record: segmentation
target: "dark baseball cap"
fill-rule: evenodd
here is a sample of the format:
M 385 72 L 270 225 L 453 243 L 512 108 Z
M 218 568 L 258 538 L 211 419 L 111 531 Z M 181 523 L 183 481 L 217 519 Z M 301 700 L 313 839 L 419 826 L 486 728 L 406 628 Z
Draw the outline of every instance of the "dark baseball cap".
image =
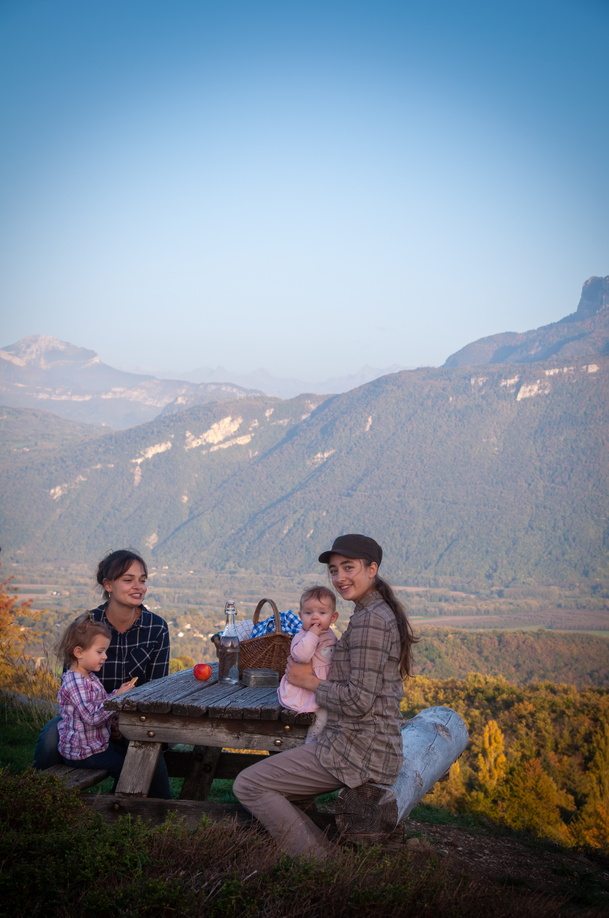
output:
M 361 534 L 347 534 L 339 536 L 335 539 L 331 549 L 322 553 L 319 557 L 319 561 L 324 564 L 328 564 L 332 554 L 336 554 L 353 559 L 362 559 L 377 563 L 380 567 L 383 553 L 381 546 L 373 539 Z

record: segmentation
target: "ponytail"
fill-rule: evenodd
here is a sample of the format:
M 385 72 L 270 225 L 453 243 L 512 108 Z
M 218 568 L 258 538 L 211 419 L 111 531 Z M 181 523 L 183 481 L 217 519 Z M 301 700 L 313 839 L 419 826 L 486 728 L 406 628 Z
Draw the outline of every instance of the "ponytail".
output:
M 391 609 L 395 617 L 400 639 L 401 653 L 399 667 L 402 678 L 411 675 L 412 658 L 411 647 L 419 640 L 415 636 L 407 616 L 406 610 L 393 591 L 390 585 L 377 575 L 374 586 L 384 600 Z

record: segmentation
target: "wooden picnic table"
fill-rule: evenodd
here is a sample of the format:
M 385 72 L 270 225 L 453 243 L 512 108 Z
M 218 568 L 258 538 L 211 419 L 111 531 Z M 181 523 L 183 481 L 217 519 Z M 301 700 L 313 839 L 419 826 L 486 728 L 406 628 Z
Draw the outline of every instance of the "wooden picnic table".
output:
M 149 682 L 107 702 L 106 707 L 117 712 L 119 730 L 130 741 L 126 758 L 116 789 L 116 795 L 140 797 L 147 795 L 154 770 L 164 744 L 194 747 L 186 769 L 181 768 L 185 781 L 181 796 L 188 799 L 205 800 L 214 777 L 234 777 L 243 768 L 257 760 L 251 751 L 270 753 L 293 748 L 303 742 L 313 714 L 297 714 L 282 707 L 279 702 L 276 687 L 253 687 L 217 683 L 217 663 L 213 663 L 211 679 L 199 682 L 189 669 Z M 184 756 L 169 749 L 165 754 L 170 771 Z
M 264 756 L 302 745 L 314 714 L 297 714 L 280 706 L 276 688 L 218 684 L 216 663 L 209 681 L 197 681 L 190 669 L 153 681 L 106 702 L 106 707 L 117 712 L 119 729 L 130 743 L 114 795 L 92 795 L 87 800 L 97 809 L 113 817 L 127 812 L 161 821 L 171 810 L 197 822 L 203 814 L 225 816 L 228 808 L 206 800 L 214 778 L 233 778 L 245 767 Z M 462 717 L 447 707 L 431 707 L 402 723 L 404 762 L 396 781 L 390 785 L 367 784 L 354 788 L 342 788 L 331 808 L 336 825 L 343 836 L 376 840 L 391 832 L 466 748 L 469 733 Z M 180 800 L 155 800 L 147 797 L 155 767 L 165 744 L 171 747 L 164 752 L 170 775 L 185 777 Z M 171 749 L 177 745 L 189 751 Z

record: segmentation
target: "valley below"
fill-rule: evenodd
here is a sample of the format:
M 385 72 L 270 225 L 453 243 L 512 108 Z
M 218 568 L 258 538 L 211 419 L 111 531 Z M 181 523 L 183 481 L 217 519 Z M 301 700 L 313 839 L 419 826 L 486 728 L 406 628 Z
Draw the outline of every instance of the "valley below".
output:
M 439 678 L 463 678 L 470 672 L 499 676 L 515 682 L 547 681 L 566 682 L 581 686 L 609 687 L 609 608 L 605 596 L 585 595 L 575 587 L 523 587 L 484 591 L 450 590 L 447 586 L 393 585 L 406 607 L 419 641 L 415 649 L 415 674 Z M 224 626 L 224 604 L 228 598 L 236 601 L 239 620 L 251 619 L 259 599 L 272 598 L 281 610 L 297 609 L 299 595 L 307 586 L 325 582 L 325 574 L 296 577 L 262 575 L 246 571 L 180 570 L 164 565 L 151 568 L 146 605 L 169 621 L 173 664 L 177 669 L 216 657 L 209 637 Z M 101 603 L 103 597 L 94 582 L 94 572 L 85 565 L 25 565 L 14 563 L 3 566 L 3 578 L 10 578 L 9 589 L 21 601 L 29 601 L 33 610 L 44 610 L 35 622 L 23 617 L 28 633 L 27 653 L 40 663 L 55 665 L 53 649 L 58 634 L 70 618 Z M 339 600 L 336 630 L 340 635 L 348 623 L 352 605 Z M 270 607 L 266 606 L 262 617 L 269 615 Z

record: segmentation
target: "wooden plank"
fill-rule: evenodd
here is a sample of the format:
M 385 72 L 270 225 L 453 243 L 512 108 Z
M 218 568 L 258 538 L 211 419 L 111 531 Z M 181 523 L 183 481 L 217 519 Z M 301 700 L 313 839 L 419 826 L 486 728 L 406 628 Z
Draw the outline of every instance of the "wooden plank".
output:
M 238 692 L 228 698 L 220 699 L 207 705 L 210 718 L 241 719 L 253 719 L 278 720 L 280 709 L 276 687 L 244 687 Z
M 215 684 L 210 686 L 205 683 L 202 691 L 193 686 L 191 692 L 184 692 L 180 695 L 174 695 L 171 699 L 171 713 L 188 717 L 200 717 L 208 713 L 210 707 L 219 701 L 223 703 L 242 690 L 240 685 Z
M 243 749 L 261 749 L 277 751 L 296 747 L 302 743 L 306 735 L 306 727 L 287 724 L 281 726 L 272 721 L 219 720 L 208 718 L 186 718 L 168 714 L 144 715 L 124 712 L 119 715 L 119 729 L 130 740 L 136 740 L 145 743 L 183 743 L 195 746 L 207 745 Z
M 191 670 L 184 670 L 170 676 L 151 681 L 141 686 L 137 686 L 124 695 L 116 696 L 106 701 L 105 706 L 108 710 L 123 711 L 134 711 L 140 709 L 140 705 L 151 704 L 158 698 L 165 703 L 169 693 L 180 688 L 184 684 L 188 685 L 195 681 Z
M 180 818 L 187 827 L 195 829 L 203 818 L 219 821 L 229 819 L 248 826 L 255 824 L 255 820 L 247 810 L 237 803 L 217 803 L 209 801 L 175 800 L 166 800 L 137 797 L 117 797 L 113 795 L 91 795 L 83 798 L 89 807 L 99 813 L 105 818 L 112 821 L 126 815 L 140 818 L 152 824 L 162 824 L 170 813 Z M 325 829 L 331 820 L 330 816 L 306 805 L 306 813 L 320 828 Z
M 126 694 L 112 698 L 105 704 L 108 709 L 120 711 L 148 710 L 166 714 L 171 708 L 172 701 L 192 692 L 197 692 L 217 684 L 217 663 L 212 665 L 212 677 L 204 682 L 195 679 L 192 668 L 180 671 L 169 676 L 149 682 L 132 690 Z
M 73 767 L 63 764 L 57 764 L 44 770 L 44 773 L 52 776 L 62 781 L 68 788 L 82 790 L 95 785 L 108 778 L 108 771 L 104 769 L 82 769 Z
M 280 710 L 279 720 L 283 723 L 308 726 L 315 720 L 315 713 L 298 713 L 283 707 Z
M 185 670 L 135 689 L 125 695 L 110 700 L 105 704 L 109 709 L 121 712 L 139 712 L 143 714 L 173 714 L 190 717 L 201 717 L 207 715 L 216 718 L 237 719 L 241 718 L 275 720 L 281 718 L 284 722 L 309 724 L 313 719 L 311 715 L 299 715 L 281 708 L 277 695 L 276 687 L 246 687 L 240 684 L 234 685 L 221 684 L 217 682 L 217 664 L 213 664 L 214 675 L 209 681 L 201 682 L 196 680 L 191 669 Z
M 230 819 L 249 825 L 253 823 L 253 818 L 244 808 L 237 804 L 221 804 L 208 801 L 168 800 L 130 796 L 100 795 L 89 795 L 82 798 L 89 806 L 107 819 L 114 820 L 126 815 L 139 817 L 153 824 L 160 824 L 171 814 L 178 815 L 188 827 L 196 828 L 202 818 L 210 818 L 215 820 Z
M 218 761 L 221 755 L 221 748 L 200 746 L 194 748 L 191 767 L 184 781 L 180 795 L 180 799 L 205 800 L 208 796 L 216 771 Z
M 115 794 L 148 795 L 150 786 L 162 747 L 162 742 L 146 742 L 130 741 L 129 746 L 116 789 Z

